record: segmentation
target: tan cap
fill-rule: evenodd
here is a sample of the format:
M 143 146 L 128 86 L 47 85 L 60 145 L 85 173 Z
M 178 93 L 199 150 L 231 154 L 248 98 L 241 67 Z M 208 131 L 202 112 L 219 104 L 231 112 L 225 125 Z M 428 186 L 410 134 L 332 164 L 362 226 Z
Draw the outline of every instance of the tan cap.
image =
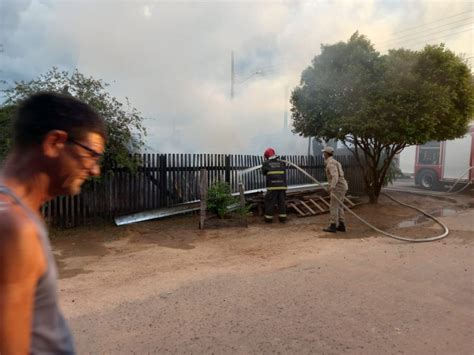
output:
M 323 152 L 325 152 L 329 154 L 334 154 L 334 148 L 330 146 L 326 146 L 322 151 Z

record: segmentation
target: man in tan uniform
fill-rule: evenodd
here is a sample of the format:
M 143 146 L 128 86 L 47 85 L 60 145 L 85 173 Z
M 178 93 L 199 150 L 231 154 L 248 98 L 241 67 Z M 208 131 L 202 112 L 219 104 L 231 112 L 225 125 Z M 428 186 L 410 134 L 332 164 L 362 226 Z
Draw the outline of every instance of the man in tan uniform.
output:
M 330 195 L 330 226 L 323 229 L 325 232 L 336 233 L 337 231 L 346 232 L 345 222 L 344 209 L 341 203 L 344 199 L 344 197 L 348 189 L 348 184 L 344 177 L 344 173 L 341 164 L 333 158 L 334 149 L 328 146 L 323 149 L 323 151 L 325 162 L 327 179 L 329 184 L 328 191 Z

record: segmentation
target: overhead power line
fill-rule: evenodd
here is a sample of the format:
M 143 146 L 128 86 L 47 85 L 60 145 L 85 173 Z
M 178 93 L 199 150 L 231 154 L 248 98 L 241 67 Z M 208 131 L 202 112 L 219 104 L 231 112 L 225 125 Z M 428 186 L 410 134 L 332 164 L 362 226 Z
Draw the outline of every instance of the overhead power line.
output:
M 427 26 L 431 24 L 439 22 L 462 15 L 469 13 L 472 14 L 474 13 L 471 9 L 470 11 L 467 11 L 439 19 L 425 24 L 408 28 L 392 33 L 392 35 L 394 35 L 409 31 L 419 28 Z
M 427 38 L 420 41 L 413 43 L 409 43 L 413 41 L 409 41 L 405 43 L 400 44 L 399 46 L 408 46 L 406 45 L 413 46 L 422 43 L 427 43 L 431 41 L 437 40 L 453 36 L 459 34 L 464 33 L 470 31 L 474 31 L 474 28 L 470 28 L 464 30 L 448 34 L 440 36 L 433 37 L 431 38 Z M 386 45 L 384 49 L 386 49 L 389 47 L 387 46 Z M 417 39 L 412 39 L 415 40 Z
M 420 41 L 433 37 L 433 36 L 440 37 L 439 35 L 445 32 L 450 31 L 460 30 L 462 29 L 467 31 L 468 29 L 463 28 L 463 27 L 468 26 L 472 26 L 472 24 L 467 24 L 465 25 L 464 25 L 449 29 L 445 30 L 417 36 L 412 37 L 399 42 L 395 42 L 391 44 L 387 44 L 383 46 L 382 47 L 386 48 L 392 46 L 398 46 L 400 42 L 402 46 L 403 45 L 411 45 L 410 43 L 414 41 Z M 441 36 L 448 36 L 451 34 L 447 34 Z M 458 32 L 458 31 L 455 33 L 461 33 L 464 31 Z
M 402 36 L 390 39 L 380 44 L 385 44 L 393 42 L 397 42 L 405 38 L 410 37 L 422 35 L 430 35 L 434 33 L 430 33 L 420 34 L 423 32 L 430 31 L 434 31 L 438 29 L 458 23 L 467 21 L 469 22 L 464 23 L 464 24 L 440 31 L 440 32 L 444 32 L 445 31 L 459 28 L 468 25 L 472 24 L 474 18 L 470 17 L 469 18 L 465 18 L 461 20 L 456 21 L 441 25 L 436 27 L 423 29 L 417 32 L 406 34 Z

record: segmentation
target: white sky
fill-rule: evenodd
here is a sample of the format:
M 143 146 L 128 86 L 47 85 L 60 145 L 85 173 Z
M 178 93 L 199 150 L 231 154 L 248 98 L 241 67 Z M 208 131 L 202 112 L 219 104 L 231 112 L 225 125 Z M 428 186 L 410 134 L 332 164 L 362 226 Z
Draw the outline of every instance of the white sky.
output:
M 148 129 L 147 144 L 158 152 L 260 153 L 263 146 L 272 145 L 289 153 L 304 153 L 307 142 L 296 137 L 284 143 L 279 140 L 289 136 L 282 133 L 285 105 L 285 86 L 291 91 L 299 82 L 301 72 L 320 51 L 321 43 L 329 44 L 348 39 L 356 30 L 368 36 L 379 51 L 400 47 L 420 49 L 427 43 L 444 43 L 452 50 L 473 57 L 474 2 L 458 1 L 160 1 L 107 0 L 44 1 L 0 0 L 0 42 L 5 50 L 0 55 L 0 77 L 10 83 L 14 80 L 30 80 L 54 66 L 68 70 L 77 67 L 82 73 L 111 82 L 111 93 L 121 99 L 125 97 L 148 118 L 145 123 Z M 247 81 L 235 85 L 235 98 L 230 100 L 230 64 L 231 50 L 235 52 L 236 82 Z

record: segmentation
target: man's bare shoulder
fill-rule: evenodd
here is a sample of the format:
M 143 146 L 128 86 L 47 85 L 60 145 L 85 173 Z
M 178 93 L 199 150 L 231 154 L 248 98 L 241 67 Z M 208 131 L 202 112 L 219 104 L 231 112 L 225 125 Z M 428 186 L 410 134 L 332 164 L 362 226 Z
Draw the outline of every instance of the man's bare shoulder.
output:
M 17 205 L 6 200 L 0 197 L 0 240 L 4 240 L 11 237 L 15 236 L 19 236 L 30 233 L 35 233 L 35 228 L 34 224 L 28 217 L 22 208 Z
M 21 207 L 4 199 L 0 198 L 0 269 L 3 269 L 0 273 L 0 279 L 9 278 L 8 274 L 10 269 L 15 268 L 18 275 L 35 274 L 44 267 L 44 257 L 38 237 L 38 231 L 36 225 L 30 220 Z

